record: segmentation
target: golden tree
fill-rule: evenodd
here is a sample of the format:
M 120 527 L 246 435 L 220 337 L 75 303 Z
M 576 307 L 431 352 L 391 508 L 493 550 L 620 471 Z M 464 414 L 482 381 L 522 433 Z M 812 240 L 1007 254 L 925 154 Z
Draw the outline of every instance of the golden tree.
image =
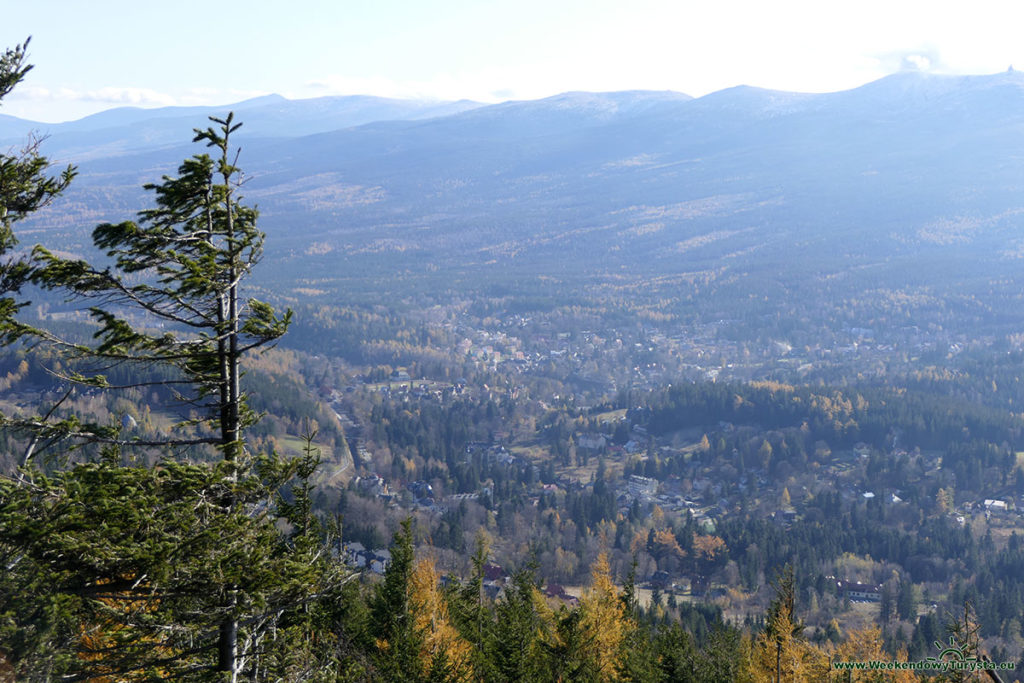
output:
M 752 667 L 753 679 L 759 683 L 773 683 L 778 680 L 788 683 L 818 683 L 829 679 L 829 660 L 827 655 L 812 644 L 793 634 L 794 626 L 786 611 L 782 610 L 775 615 L 769 629 L 759 634 L 754 644 L 752 655 Z
M 584 593 L 580 605 L 582 615 L 580 626 L 587 648 L 602 681 L 614 681 L 619 679 L 617 669 L 621 660 L 623 646 L 628 630 L 633 626 L 626 612 L 618 590 L 612 580 L 607 555 L 601 552 L 591 569 L 592 584 Z
M 889 661 L 894 658 L 883 650 L 883 641 L 880 628 L 875 625 L 865 628 L 851 630 L 846 640 L 834 647 L 831 652 L 830 660 L 849 662 Z M 913 683 L 919 680 L 912 671 L 868 671 L 862 670 L 846 671 L 835 670 L 829 672 L 828 680 L 838 683 L 855 682 L 873 682 Z M 896 660 L 906 660 L 906 652 L 899 652 Z
M 786 565 L 773 582 L 775 596 L 768 610 L 765 630 L 757 638 L 753 648 L 751 669 L 756 681 L 776 682 L 785 681 L 794 683 L 827 681 L 829 670 L 829 661 L 826 654 L 800 637 L 805 625 L 797 618 L 795 605 L 796 589 L 795 573 L 791 565 Z
M 433 560 L 425 558 L 417 562 L 410 577 L 409 596 L 409 607 L 413 623 L 413 628 L 419 635 L 419 657 L 423 670 L 439 674 L 447 681 L 467 681 L 473 678 L 474 673 L 471 661 L 472 647 L 458 632 L 451 623 L 447 602 L 439 587 L 439 578 Z

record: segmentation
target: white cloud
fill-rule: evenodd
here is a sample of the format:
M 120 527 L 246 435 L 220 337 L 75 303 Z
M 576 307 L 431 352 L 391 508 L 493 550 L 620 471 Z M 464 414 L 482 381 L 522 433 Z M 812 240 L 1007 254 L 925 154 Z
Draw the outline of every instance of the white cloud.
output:
M 107 87 L 91 90 L 82 90 L 68 87 L 50 88 L 34 86 L 28 86 L 19 89 L 11 99 L 56 102 L 91 102 L 117 106 L 166 106 L 176 104 L 175 98 L 168 94 L 147 88 L 117 87 Z
M 27 85 L 15 90 L 4 102 L 4 112 L 24 118 L 40 121 L 55 121 L 52 112 L 59 111 L 66 114 L 59 120 L 71 120 L 114 107 L 127 106 L 146 108 L 173 106 L 206 106 L 228 104 L 268 94 L 267 91 L 232 89 L 194 88 L 175 93 L 164 92 L 150 88 L 120 87 L 113 86 L 94 89 L 81 89 L 69 87 L 47 87 Z
M 904 57 L 903 62 L 906 66 L 914 70 L 921 71 L 926 71 L 930 70 L 932 63 L 928 56 L 917 54 L 912 54 Z

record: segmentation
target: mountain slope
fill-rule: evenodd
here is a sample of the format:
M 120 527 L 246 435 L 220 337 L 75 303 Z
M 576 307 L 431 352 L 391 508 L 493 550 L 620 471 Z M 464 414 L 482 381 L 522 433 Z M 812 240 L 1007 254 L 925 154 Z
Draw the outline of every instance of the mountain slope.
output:
M 237 107 L 249 130 L 241 162 L 252 176 L 245 193 L 260 205 L 269 236 L 267 257 L 279 286 L 317 271 L 369 278 L 437 274 L 472 287 L 482 274 L 511 282 L 540 275 L 580 281 L 714 271 L 747 278 L 780 272 L 808 287 L 821 278 L 867 268 L 881 279 L 949 286 L 948 272 L 982 288 L 986 277 L 1015 276 L 1024 241 L 1020 228 L 1024 197 L 1024 75 L 1007 73 L 974 77 L 898 74 L 847 92 L 808 95 L 739 87 L 694 99 L 674 92 L 569 93 L 542 100 L 496 104 L 428 118 L 424 108 L 397 119 L 397 105 L 351 100 L 344 105 L 352 117 L 388 114 L 392 119 L 301 135 L 347 119 L 334 111 L 339 102 L 270 100 Z M 65 202 L 36 224 L 84 224 L 145 205 L 138 188 L 192 151 L 169 131 L 203 123 L 169 116 L 118 128 L 55 134 L 50 143 L 82 148 L 82 178 Z

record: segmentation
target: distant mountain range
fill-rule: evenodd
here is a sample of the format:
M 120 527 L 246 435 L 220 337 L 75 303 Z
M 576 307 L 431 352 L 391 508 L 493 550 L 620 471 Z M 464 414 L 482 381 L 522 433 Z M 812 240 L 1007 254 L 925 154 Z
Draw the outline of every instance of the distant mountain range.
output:
M 366 96 L 330 97 L 293 101 L 277 95 L 270 95 L 223 106 L 169 107 L 150 109 L 123 107 L 101 112 L 76 121 L 56 124 L 41 123 L 0 115 L 0 144 L 10 145 L 24 139 L 27 132 L 35 131 L 48 136 L 47 150 L 51 155 L 88 159 L 142 152 L 168 146 L 181 146 L 191 128 L 204 126 L 208 115 L 222 116 L 231 110 L 246 123 L 246 134 L 260 137 L 297 137 L 342 129 L 383 120 L 414 120 L 456 114 L 482 105 L 469 101 L 447 102 L 412 101 Z
M 25 241 L 61 239 L 70 250 L 84 250 L 87 232 L 100 220 L 121 220 L 147 205 L 140 184 L 153 181 L 197 149 L 188 144 L 193 127 L 206 126 L 205 116 L 233 110 L 243 123 L 241 166 L 252 176 L 245 195 L 260 206 L 268 241 L 267 260 L 282 283 L 318 279 L 423 275 L 473 286 L 485 272 L 489 281 L 545 277 L 572 282 L 707 272 L 718 278 L 786 276 L 806 284 L 860 272 L 865 282 L 892 281 L 919 286 L 984 288 L 994 278 L 1021 278 L 1024 253 L 1024 74 L 1009 72 L 995 75 L 958 77 L 903 72 L 843 93 L 803 94 L 737 87 L 696 98 L 673 92 L 568 93 L 541 100 L 484 105 L 469 101 L 428 103 L 367 97 L 336 97 L 297 101 L 271 96 L 216 108 L 116 109 L 70 123 L 47 125 L 0 116 L 0 144 L 12 146 L 33 128 L 49 136 L 43 149 L 54 158 L 78 164 L 82 174 L 66 197 L 27 227 Z

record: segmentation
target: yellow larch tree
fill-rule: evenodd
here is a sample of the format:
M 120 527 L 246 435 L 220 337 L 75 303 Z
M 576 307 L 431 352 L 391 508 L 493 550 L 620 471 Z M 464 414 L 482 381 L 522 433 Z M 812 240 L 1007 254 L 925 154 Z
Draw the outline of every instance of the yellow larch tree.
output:
M 724 540 L 717 536 L 695 534 L 693 543 L 695 553 L 700 557 L 709 561 L 725 550 L 726 546 Z
M 664 558 L 669 557 L 680 559 L 684 557 L 686 553 L 679 545 L 676 537 L 671 529 L 666 528 L 656 531 L 652 536 L 647 548 L 648 552 L 659 561 Z
M 782 611 L 774 617 L 773 628 L 767 629 L 756 637 L 752 654 L 752 669 L 753 679 L 759 683 L 773 683 L 778 680 L 788 683 L 818 683 L 829 680 L 829 660 L 827 654 L 805 640 L 793 635 L 794 627 L 786 611 Z
M 880 628 L 876 625 L 865 628 L 851 630 L 845 640 L 831 649 L 830 660 L 849 662 L 889 661 L 895 658 L 883 651 L 883 641 Z M 919 680 L 913 672 L 901 670 L 897 671 L 865 671 L 861 670 L 847 671 L 834 670 L 829 672 L 828 681 L 839 683 L 853 682 L 870 683 L 880 682 L 891 683 L 913 683 Z M 900 651 L 895 659 L 900 661 L 906 661 L 906 651 Z
M 439 587 L 439 576 L 432 559 L 424 558 L 416 564 L 410 577 L 409 596 L 409 607 L 413 622 L 413 627 L 420 637 L 420 648 L 419 657 L 424 671 L 443 672 L 444 680 L 455 682 L 474 680 L 474 673 L 471 661 L 472 647 L 456 630 L 450 620 L 447 602 Z
M 606 553 L 601 553 L 595 561 L 591 569 L 592 581 L 590 587 L 585 590 L 580 603 L 581 617 L 580 628 L 589 647 L 594 664 L 601 681 L 619 681 L 618 667 L 623 655 L 622 649 L 628 629 L 633 626 L 620 599 L 619 592 L 613 582 Z

